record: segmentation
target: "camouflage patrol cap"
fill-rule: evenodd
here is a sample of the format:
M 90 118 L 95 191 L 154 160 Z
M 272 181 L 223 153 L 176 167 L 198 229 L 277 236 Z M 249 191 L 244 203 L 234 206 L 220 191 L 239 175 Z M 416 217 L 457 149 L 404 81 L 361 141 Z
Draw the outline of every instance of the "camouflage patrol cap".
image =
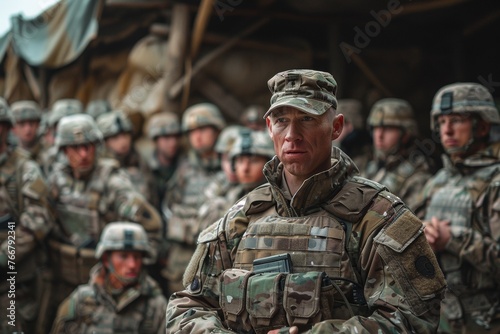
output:
M 150 139 L 154 139 L 160 136 L 180 135 L 181 130 L 178 116 L 172 112 L 162 112 L 154 115 L 149 119 L 146 132 Z
M 146 232 L 143 226 L 139 224 L 131 222 L 113 222 L 106 225 L 103 230 L 98 244 L 96 248 L 95 257 L 100 260 L 103 254 L 108 251 L 115 251 L 119 250 L 126 251 L 140 251 L 144 252 L 146 257 L 152 257 L 151 249 L 148 240 Z
M 283 106 L 290 106 L 314 115 L 322 115 L 332 107 L 336 110 L 337 106 L 336 92 L 337 90 L 337 83 L 331 74 L 325 72 L 303 69 L 298 70 L 288 70 L 277 74 L 268 81 L 268 86 L 272 94 L 270 102 L 272 104 L 264 116 L 265 119 L 273 110 Z
M 231 125 L 224 128 L 219 135 L 214 149 L 217 153 L 224 154 L 229 153 L 235 141 L 239 136 L 241 131 L 249 131 L 251 130 L 240 125 Z
M 53 127 L 60 121 L 62 117 L 81 113 L 83 112 L 83 108 L 82 104 L 79 100 L 75 99 L 62 99 L 55 102 L 50 112 L 50 115 L 47 123 L 49 127 Z
M 444 86 L 434 96 L 431 112 L 431 129 L 434 130 L 436 125 L 436 118 L 440 115 L 444 115 L 452 113 L 472 113 L 479 114 L 484 121 L 494 124 L 500 124 L 500 117 L 492 96 L 485 86 L 476 83 L 466 82 L 464 83 L 456 83 Z
M 76 114 L 74 115 L 66 116 L 61 119 L 57 128 L 56 132 L 55 145 L 59 149 L 64 146 L 86 144 L 100 142 L 102 139 L 102 134 L 98 128 L 94 120 L 90 115 L 84 114 Z
M 97 118 L 96 123 L 98 127 L 101 132 L 104 139 L 114 136 L 121 133 L 132 133 L 132 125 L 128 117 L 121 111 L 112 111 L 114 112 L 106 113 L 101 115 Z
M 216 105 L 209 103 L 201 103 L 192 106 L 185 110 L 182 120 L 182 130 L 185 132 L 198 128 L 206 126 L 213 126 L 219 130 L 221 130 L 227 125 L 222 115 L 220 109 Z
M 42 116 L 42 111 L 39 105 L 35 101 L 27 100 L 23 100 L 12 103 L 11 108 L 12 114 L 15 122 L 27 121 L 29 120 L 40 121 Z
M 268 133 L 264 131 L 242 131 L 234 143 L 230 152 L 229 153 L 229 158 L 232 160 L 241 155 L 256 155 L 265 157 L 270 159 L 273 158 L 275 154 L 273 141 L 271 139 Z
M 377 127 L 388 127 L 390 126 L 404 128 L 408 134 L 415 136 L 418 134 L 418 130 L 416 122 L 414 118 L 413 110 L 408 101 L 395 98 L 387 98 L 378 101 L 373 105 L 368 118 L 368 125 L 370 128 Z
M 362 129 L 364 125 L 364 121 L 362 113 L 362 105 L 360 101 L 355 99 L 339 99 L 337 106 L 337 113 L 344 115 L 344 119 L 348 121 L 352 124 L 354 129 Z
M 108 100 L 99 99 L 97 100 L 93 100 L 89 102 L 86 108 L 85 112 L 91 116 L 95 119 L 96 119 L 101 115 L 109 112 L 112 110 Z
M 7 102 L 4 98 L 0 97 L 0 123 L 9 123 L 7 124 L 12 125 L 14 124 L 14 120 L 9 106 Z

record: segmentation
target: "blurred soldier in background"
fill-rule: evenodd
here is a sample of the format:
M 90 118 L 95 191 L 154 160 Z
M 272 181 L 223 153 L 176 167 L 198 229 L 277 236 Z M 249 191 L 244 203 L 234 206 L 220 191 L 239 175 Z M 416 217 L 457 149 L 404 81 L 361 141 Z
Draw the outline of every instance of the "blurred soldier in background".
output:
M 96 123 L 103 136 L 104 142 L 104 149 L 103 156 L 117 160 L 120 164 L 120 167 L 128 173 L 132 182 L 138 191 L 145 196 L 148 192 L 146 181 L 142 172 L 143 166 L 142 158 L 133 146 L 133 140 L 132 136 L 133 128 L 129 119 L 122 111 L 113 111 L 102 115 L 98 117 Z
M 188 158 L 177 169 L 173 177 L 174 182 L 168 185 L 164 201 L 163 209 L 168 221 L 168 238 L 171 242 L 168 259 L 164 273 L 170 283 L 169 290 L 176 291 L 182 288 L 181 280 L 186 267 L 195 249 L 197 234 L 199 230 L 198 211 L 205 199 L 203 193 L 207 186 L 221 169 L 220 158 L 218 154 L 214 149 L 219 133 L 227 125 L 218 107 L 209 103 L 201 103 L 192 106 L 185 110 L 182 120 L 182 131 L 187 134 L 190 148 L 188 152 Z
M 448 289 L 443 303 L 439 333 L 500 333 L 500 143 L 488 141 L 491 125 L 500 123 L 499 113 L 487 88 L 476 83 L 455 83 L 441 88 L 434 97 L 431 112 L 431 129 L 438 132 L 440 140 L 445 152 L 443 156 L 443 167 L 426 185 L 422 193 L 422 206 L 415 211 L 424 221 L 427 240 L 437 255 L 448 284 Z
M 264 173 L 269 183 L 256 188 L 231 208 L 224 217 L 200 234 L 198 245 L 184 276 L 185 290 L 173 293 L 167 306 L 167 333 L 174 333 L 330 333 L 371 333 L 394 332 L 434 333 L 438 325 L 440 303 L 446 284 L 435 257 L 425 238 L 421 221 L 394 195 L 378 184 L 357 176 L 357 167 L 339 148 L 332 153 L 332 142 L 342 132 L 343 116 L 336 113 L 336 83 L 330 73 L 310 70 L 290 70 L 277 74 L 267 82 L 272 93 L 271 106 L 265 116 L 269 134 L 273 140 L 276 156 L 265 165 Z
M 30 153 L 30 158 L 40 164 L 41 162 L 41 152 L 43 148 L 43 144 L 39 139 L 39 133 L 40 123 L 42 115 L 42 111 L 40 107 L 36 102 L 28 100 L 14 102 L 11 106 L 12 113 L 15 122 L 12 131 L 18 139 L 18 143 L 20 147 L 26 150 Z
M 52 226 L 52 220 L 49 215 L 47 199 L 48 189 L 39 167 L 35 162 L 30 159 L 26 150 L 7 148 L 7 136 L 14 121 L 8 105 L 4 99 L 0 97 L 0 268 L 1 272 L 0 291 L 0 307 L 3 316 L 0 322 L 0 333 L 24 332 L 29 333 L 35 333 L 38 312 L 40 301 L 39 297 L 45 287 L 41 285 L 45 277 L 46 254 L 42 245 Z
M 91 269 L 91 276 L 88 284 L 81 285 L 60 305 L 51 333 L 56 334 L 77 334 L 112 333 L 145 334 L 150 333 L 165 334 L 165 319 L 166 301 L 156 281 L 149 277 L 144 269 L 143 259 L 151 255 L 150 247 L 144 228 L 136 223 L 124 222 L 114 222 L 107 225 L 104 229 L 97 247 L 95 257 L 100 261 Z
M 245 109 L 241 115 L 240 120 L 240 124 L 253 130 L 258 131 L 266 131 L 266 124 L 263 116 L 267 110 L 263 106 L 257 105 L 251 105 Z
M 337 113 L 344 115 L 344 125 L 341 135 L 332 143 L 337 147 L 338 147 L 348 155 L 354 162 L 360 171 L 364 171 L 368 162 L 373 158 L 372 140 L 371 136 L 365 126 L 364 117 L 362 113 L 362 106 L 361 102 L 355 99 L 340 99 L 338 102 Z
M 56 148 L 64 153 L 68 162 L 57 166 L 49 176 L 48 181 L 52 206 L 57 213 L 57 225 L 49 244 L 54 275 L 54 299 L 53 308 L 57 306 L 75 287 L 88 281 L 90 268 L 96 263 L 94 256 L 96 244 L 105 225 L 113 221 L 122 220 L 137 222 L 145 228 L 153 245 L 152 250 L 155 255 L 160 239 L 161 222 L 159 214 L 135 188 L 127 175 L 120 167 L 116 160 L 96 157 L 96 147 L 101 143 L 102 135 L 91 116 L 84 114 L 62 117 L 57 129 Z
M 89 114 L 95 121 L 100 116 L 111 111 L 112 110 L 110 105 L 108 101 L 103 99 L 96 99 L 98 100 L 93 100 L 88 103 L 85 112 L 85 113 Z
M 368 120 L 368 124 L 372 133 L 374 149 L 374 160 L 369 162 L 364 173 L 365 177 L 380 183 L 387 187 L 392 192 L 401 198 L 413 210 L 420 192 L 426 182 L 432 175 L 432 159 L 426 155 L 414 144 L 418 131 L 412 108 L 407 101 L 393 98 L 378 100 L 372 107 Z

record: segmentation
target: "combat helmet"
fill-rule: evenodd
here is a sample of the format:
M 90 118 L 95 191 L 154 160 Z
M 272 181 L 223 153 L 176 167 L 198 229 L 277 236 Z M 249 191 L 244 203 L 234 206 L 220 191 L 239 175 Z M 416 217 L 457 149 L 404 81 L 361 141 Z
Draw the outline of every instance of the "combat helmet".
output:
M 224 128 L 219 135 L 214 149 L 217 153 L 221 154 L 225 154 L 229 153 L 234 143 L 239 136 L 241 132 L 246 131 L 251 131 L 250 129 L 240 125 L 231 125 Z
M 234 160 L 237 156 L 244 155 L 256 155 L 265 157 L 270 159 L 274 157 L 275 154 L 273 141 L 271 139 L 268 133 L 263 131 L 242 131 L 238 137 L 235 141 L 231 150 L 229 153 L 229 157 L 234 165 Z
M 67 116 L 81 113 L 83 112 L 83 108 L 82 104 L 79 100 L 75 99 L 62 99 L 56 101 L 53 106 L 50 112 L 50 115 L 47 121 L 47 125 L 50 127 L 54 127 L 64 116 Z
M 212 126 L 219 130 L 221 130 L 227 125 L 222 115 L 220 109 L 216 105 L 209 103 L 201 103 L 192 106 L 185 110 L 182 119 L 182 131 L 187 132 L 201 127 L 208 126 Z
M 91 116 L 95 119 L 97 119 L 100 115 L 105 114 L 111 111 L 111 107 L 108 101 L 103 99 L 96 99 L 98 100 L 93 100 L 88 103 L 85 112 Z
M 453 113 L 470 113 L 477 114 L 485 121 L 492 124 L 500 124 L 500 117 L 492 96 L 485 86 L 476 83 L 467 82 L 463 83 L 455 83 L 442 87 L 434 96 L 431 112 L 431 130 L 437 130 L 437 123 L 436 121 L 438 116 Z
M 343 114 L 345 120 L 349 121 L 352 125 L 354 129 L 363 129 L 364 121 L 362 113 L 362 104 L 359 100 L 353 99 L 339 99 L 337 102 L 337 113 Z
M 243 111 L 240 117 L 240 122 L 242 125 L 254 128 L 261 127 L 266 127 L 266 122 L 264 116 L 267 110 L 263 106 L 259 105 L 250 105 Z
M 162 112 L 151 116 L 148 122 L 147 129 L 146 131 L 149 138 L 153 140 L 158 137 L 161 136 L 179 135 L 181 132 L 178 116 L 172 112 Z
M 23 100 L 12 103 L 11 108 L 12 115 L 15 122 L 19 122 L 31 120 L 40 121 L 42 116 L 42 112 L 40 107 L 35 101 L 27 100 Z
M 96 123 L 98 127 L 101 132 L 104 139 L 114 136 L 121 133 L 132 133 L 133 128 L 131 123 L 129 119 L 123 112 L 119 111 L 112 111 L 114 112 L 106 113 L 101 115 L 97 118 Z
M 59 149 L 64 146 L 86 144 L 100 142 L 102 139 L 102 135 L 94 120 L 90 115 L 84 114 L 76 114 L 74 115 L 66 116 L 61 119 L 57 128 L 56 133 L 55 145 Z
M 418 136 L 418 130 L 411 105 L 405 100 L 394 98 L 386 98 L 376 102 L 371 109 L 368 119 L 368 125 L 371 130 L 374 127 L 382 127 L 387 126 L 398 127 L 403 129 L 412 136 Z
M 118 250 L 129 251 L 140 251 L 144 252 L 146 257 L 152 257 L 151 250 L 146 232 L 143 226 L 139 224 L 131 222 L 113 222 L 106 225 L 103 230 L 99 241 L 96 247 L 95 258 L 100 259 L 105 252 Z
M 12 125 L 15 123 L 14 122 L 10 108 L 7 102 L 4 98 L 0 97 L 0 123 L 4 122 L 10 124 L 8 125 Z

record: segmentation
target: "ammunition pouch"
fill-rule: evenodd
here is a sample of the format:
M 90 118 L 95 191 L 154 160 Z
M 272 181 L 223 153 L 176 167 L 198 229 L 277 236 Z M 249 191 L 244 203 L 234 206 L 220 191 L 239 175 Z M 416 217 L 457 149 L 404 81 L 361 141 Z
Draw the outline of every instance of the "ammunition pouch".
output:
M 88 248 L 78 248 L 72 245 L 64 244 L 50 239 L 49 244 L 50 255 L 52 263 L 52 268 L 54 268 L 54 277 L 75 286 L 82 284 L 88 283 L 90 275 L 90 269 L 97 263 L 97 259 L 95 259 L 95 250 Z

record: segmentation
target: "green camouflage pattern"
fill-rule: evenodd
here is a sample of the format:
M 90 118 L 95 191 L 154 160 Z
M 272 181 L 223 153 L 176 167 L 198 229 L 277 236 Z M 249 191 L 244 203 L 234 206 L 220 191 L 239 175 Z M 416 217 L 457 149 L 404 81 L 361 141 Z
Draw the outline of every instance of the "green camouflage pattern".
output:
M 50 127 L 55 127 L 58 123 L 63 117 L 83 113 L 84 109 L 82 104 L 79 100 L 75 99 L 62 99 L 56 101 L 53 105 L 50 111 L 47 121 L 47 125 Z
M 68 116 L 62 118 L 57 127 L 56 133 L 55 146 L 59 149 L 64 146 L 96 143 L 102 141 L 102 134 L 91 116 L 84 114 L 76 114 Z
M 128 117 L 121 111 L 116 110 L 102 115 L 97 118 L 96 123 L 98 128 L 101 132 L 104 139 L 117 135 L 121 133 L 132 133 L 133 129 L 132 125 Z
M 136 223 L 128 222 L 113 222 L 105 226 L 102 232 L 100 240 L 97 245 L 95 255 L 97 259 L 101 259 L 102 255 L 107 251 L 118 250 L 135 250 L 143 252 L 145 256 L 151 257 L 152 254 L 146 232 L 142 226 Z
M 111 294 L 105 286 L 105 279 L 106 273 L 102 265 L 98 264 L 93 268 L 91 278 L 88 284 L 79 286 L 59 307 L 56 319 L 50 333 L 57 334 L 67 333 L 100 334 L 127 333 L 134 334 L 165 334 L 165 311 L 167 302 L 158 285 L 154 280 L 143 272 L 137 285 L 131 286 L 117 295 Z
M 232 207 L 224 217 L 201 233 L 198 242 L 198 247 L 186 271 L 184 280 L 186 289 L 172 294 L 167 309 L 167 333 L 181 333 L 187 331 L 191 333 L 235 333 L 226 326 L 224 313 L 219 312 L 221 291 L 221 273 L 230 268 L 252 270 L 252 259 L 288 252 L 292 258 L 293 274 L 320 271 L 309 267 L 322 260 L 332 280 L 339 281 L 342 294 L 352 299 L 353 281 L 361 285 L 368 309 L 368 315 L 357 309 L 354 317 L 337 317 L 299 326 L 299 333 L 350 333 L 403 332 L 434 333 L 438 327 L 440 305 L 445 287 L 444 278 L 435 257 L 424 236 L 422 224 L 398 198 L 371 181 L 355 176 L 357 170 L 348 157 L 337 149 L 332 155 L 332 167 L 308 179 L 293 197 L 283 189 L 282 165 L 276 157 L 266 165 L 264 172 L 269 183 L 251 192 Z M 252 227 L 260 218 L 260 235 L 256 243 L 246 242 L 253 237 Z M 289 243 L 297 231 L 301 232 L 294 242 Z M 288 320 L 284 320 L 280 327 L 290 327 Z M 336 260 L 329 265 L 326 257 Z M 244 306 L 248 308 L 251 301 L 247 300 Z M 331 255 L 327 249 L 337 250 Z M 252 325 L 261 318 L 254 318 Z M 307 320 L 315 316 L 308 314 Z
M 4 98 L 0 97 L 0 122 L 5 122 L 11 124 L 9 125 L 13 125 L 14 124 L 14 120 L 9 106 L 7 102 Z
M 12 103 L 11 107 L 11 111 L 15 122 L 18 122 L 31 120 L 40 121 L 42 116 L 42 111 L 39 105 L 35 101 L 27 100 L 23 100 Z
M 360 129 L 364 128 L 364 117 L 362 113 L 362 105 L 360 101 L 355 99 L 340 99 L 336 102 L 338 103 L 337 108 L 337 114 L 344 114 L 344 120 L 350 122 L 353 126 L 354 129 Z
M 337 88 L 337 83 L 330 73 L 311 70 L 289 70 L 278 73 L 268 81 L 268 87 L 272 94 L 270 102 L 270 107 L 264 116 L 265 118 L 274 110 L 283 106 L 290 106 L 314 115 L 321 115 L 331 108 L 337 109 L 337 100 L 336 96 Z
M 268 133 L 263 131 L 247 131 L 243 132 L 240 132 L 238 136 L 234 142 L 230 151 L 229 152 L 229 157 L 234 163 L 234 159 L 238 156 L 243 155 L 253 155 L 262 156 L 271 159 L 275 154 L 274 148 L 274 144 L 270 137 Z
M 432 105 L 431 112 L 431 130 L 436 130 L 436 120 L 439 115 L 443 115 L 451 113 L 472 113 L 479 114 L 484 121 L 494 124 L 500 124 L 500 117 L 494 100 L 487 88 L 479 84 L 470 82 L 463 83 L 454 83 L 443 87 L 435 94 Z
M 181 135 L 181 129 L 178 117 L 175 113 L 166 111 L 154 115 L 149 118 L 147 127 L 146 132 L 149 138 L 153 140 L 159 136 Z
M 97 100 L 93 100 L 88 103 L 86 107 L 85 112 L 86 113 L 96 120 L 99 116 L 104 114 L 110 112 L 112 109 L 108 101 L 103 99 L 99 99 Z
M 500 246 L 500 143 L 494 143 L 485 149 L 463 160 L 453 161 L 447 156 L 443 155 L 443 167 L 424 187 L 416 214 L 423 219 L 427 220 L 434 216 L 442 220 L 449 220 L 451 224 L 451 238 L 444 251 L 437 253 L 449 287 L 442 310 L 441 330 L 457 333 L 471 326 L 477 326 L 475 332 L 491 327 L 492 332 L 500 330 L 499 318 L 500 312 L 498 301 L 500 297 Z
M 372 107 L 368 119 L 368 125 L 370 128 L 377 127 L 398 127 L 403 129 L 412 136 L 418 136 L 418 128 L 414 116 L 413 110 L 408 101 L 394 98 L 387 98 L 377 101 Z
M 212 126 L 221 131 L 226 125 L 226 123 L 220 110 L 216 105 L 209 103 L 200 103 L 187 108 L 184 112 L 182 118 L 182 131 L 187 132 L 201 127 L 208 126 Z

